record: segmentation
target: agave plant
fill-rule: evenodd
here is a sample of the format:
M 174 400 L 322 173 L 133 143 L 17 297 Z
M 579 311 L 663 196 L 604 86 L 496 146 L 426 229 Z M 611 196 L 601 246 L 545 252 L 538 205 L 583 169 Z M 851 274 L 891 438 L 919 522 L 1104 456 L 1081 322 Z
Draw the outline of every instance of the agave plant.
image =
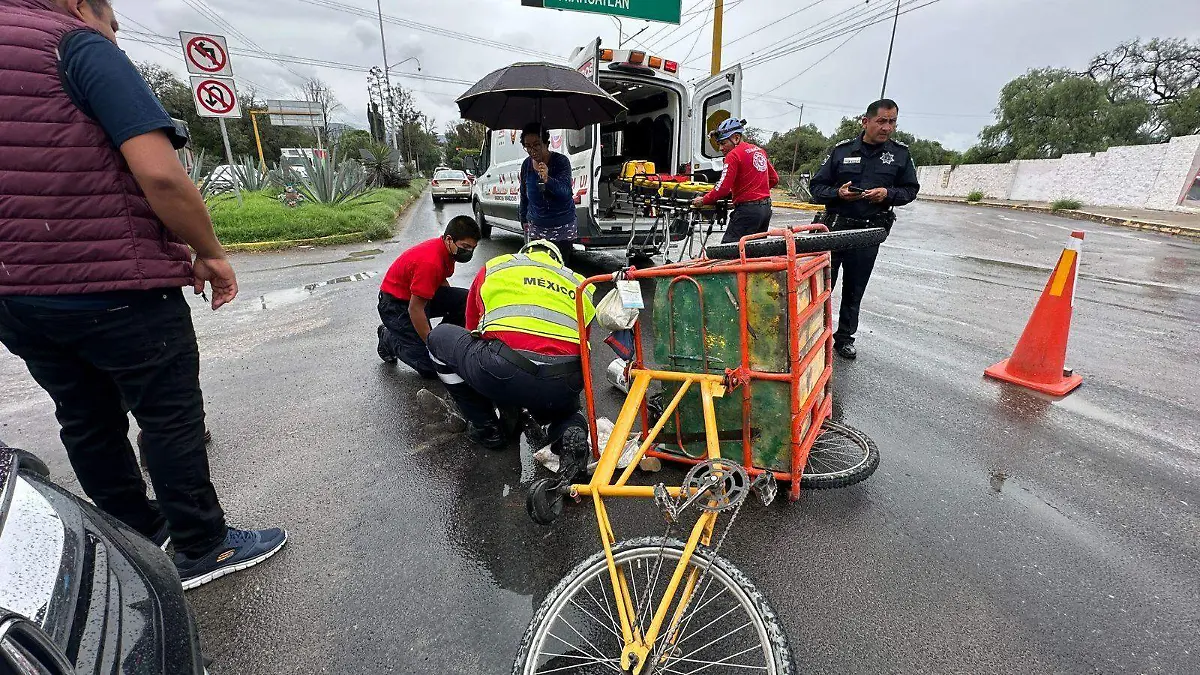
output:
M 298 171 L 292 166 L 282 163 L 276 163 L 270 169 L 267 174 L 268 181 L 271 186 L 275 188 L 285 188 L 289 185 L 299 185 L 302 181 L 302 177 Z
M 380 188 L 408 188 L 411 184 L 411 176 L 407 169 L 401 165 L 399 150 L 391 149 L 385 144 L 376 144 L 359 150 L 370 182 L 372 186 Z
M 336 151 L 332 151 L 325 157 L 306 159 L 307 176 L 303 176 L 299 190 L 307 199 L 315 203 L 335 205 L 347 204 L 362 198 L 371 193 L 366 171 L 359 162 L 351 160 L 338 161 Z
M 247 155 L 240 158 L 238 163 L 231 165 L 235 177 L 242 190 L 246 191 L 255 192 L 267 189 L 270 185 L 268 174 L 261 169 L 260 164 L 251 156 Z

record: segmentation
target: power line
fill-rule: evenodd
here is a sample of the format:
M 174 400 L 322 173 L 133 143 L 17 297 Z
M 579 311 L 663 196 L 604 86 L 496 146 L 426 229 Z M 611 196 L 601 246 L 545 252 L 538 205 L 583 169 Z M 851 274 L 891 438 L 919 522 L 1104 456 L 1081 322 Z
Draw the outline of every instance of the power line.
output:
M 707 25 L 712 22 L 708 20 L 706 15 L 705 23 L 700 29 L 696 31 L 696 38 L 684 59 L 685 60 L 691 56 L 699 42 L 700 39 L 703 35 L 703 31 L 704 25 Z
M 743 63 L 744 68 L 749 69 L 831 40 L 859 29 L 865 28 L 891 19 L 892 9 L 886 6 L 883 11 L 854 19 L 847 25 L 843 27 L 831 27 L 823 33 L 802 37 L 792 43 L 777 50 L 760 55 Z M 922 0 L 908 0 L 903 6 L 909 8 L 900 14 L 906 14 L 940 2 L 942 0 L 929 0 L 923 4 L 911 6 Z
M 292 56 L 242 48 L 230 48 L 230 54 L 244 57 L 286 62 L 354 72 L 369 72 L 373 66 L 367 66 L 327 60 Z M 177 39 L 153 33 L 143 33 L 131 30 L 132 36 L 124 39 L 147 44 L 157 44 L 169 46 L 179 46 Z M 394 72 L 393 75 L 404 78 L 463 85 L 473 85 L 473 81 L 418 73 Z
M 773 89 L 777 90 L 794 81 L 805 74 L 830 57 L 863 31 L 866 27 L 863 27 L 850 34 L 848 38 L 840 43 L 833 49 L 816 61 L 787 80 L 775 86 Z
M 771 21 L 750 31 L 746 34 L 724 44 L 723 49 L 756 35 L 758 32 L 776 25 L 798 14 L 824 2 L 828 0 L 815 0 L 815 1 L 782 17 Z M 711 51 L 694 58 L 691 62 L 699 61 L 711 55 Z
M 465 42 L 558 61 L 563 60 L 559 56 L 517 45 L 509 44 L 432 25 L 417 22 L 395 16 L 383 14 L 383 22 L 398 25 Z M 377 20 L 380 15 L 376 12 L 332 0 L 296 0 L 299 2 L 365 18 Z
M 681 15 L 681 21 L 683 16 L 693 16 L 699 13 L 704 13 L 708 11 L 707 6 L 704 10 L 697 9 L 703 5 L 711 5 L 712 0 L 698 0 Z M 657 30 L 643 39 L 647 42 L 657 39 L 666 31 L 670 31 L 669 35 L 681 28 L 683 24 L 682 23 L 671 28 L 669 23 L 662 26 Z
M 192 9 L 202 17 L 224 31 L 229 33 L 241 41 L 256 49 L 262 50 L 262 47 L 227 21 L 214 9 L 203 0 L 182 0 L 182 2 Z M 308 79 L 282 62 L 278 62 L 282 67 L 302 81 Z

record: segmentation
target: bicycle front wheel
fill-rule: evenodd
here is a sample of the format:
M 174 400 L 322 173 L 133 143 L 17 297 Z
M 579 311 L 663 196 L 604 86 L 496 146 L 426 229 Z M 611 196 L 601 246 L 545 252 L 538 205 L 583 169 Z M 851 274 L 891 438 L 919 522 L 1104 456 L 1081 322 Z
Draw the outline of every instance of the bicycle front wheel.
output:
M 674 632 L 669 628 L 685 583 L 681 586 L 642 674 L 682 675 L 693 673 L 765 673 L 769 675 L 790 675 L 795 672 L 787 637 L 773 609 L 749 579 L 728 560 L 699 549 L 689 561 L 689 573 L 695 571 L 698 580 L 689 603 Z M 578 565 L 548 596 L 538 609 L 523 638 L 512 675 L 622 673 L 621 658 L 625 644 L 606 559 L 602 550 Z M 631 623 L 644 632 L 649 628 L 685 546 L 680 540 L 650 537 L 618 542 L 612 550 L 616 566 L 623 572 L 636 613 Z

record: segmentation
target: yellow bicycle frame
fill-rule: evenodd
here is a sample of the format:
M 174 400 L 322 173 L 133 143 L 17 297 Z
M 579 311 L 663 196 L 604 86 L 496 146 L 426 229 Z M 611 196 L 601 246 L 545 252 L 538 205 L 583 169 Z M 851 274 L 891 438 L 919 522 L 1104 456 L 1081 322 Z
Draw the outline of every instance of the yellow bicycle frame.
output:
M 591 496 L 593 500 L 625 644 L 621 659 L 621 670 L 637 675 L 643 672 L 650 654 L 662 630 L 680 585 L 685 586 L 668 627 L 669 640 L 673 643 L 678 637 L 679 626 L 699 579 L 700 569 L 688 570 L 690 560 L 698 545 L 710 545 L 717 516 L 716 511 L 703 511 L 691 532 L 662 599 L 644 635 L 635 623 L 636 607 L 623 571 L 615 563 L 612 548 L 617 540 L 603 500 L 607 497 L 629 497 L 654 498 L 653 486 L 630 486 L 626 484 L 641 460 L 691 387 L 699 384 L 706 435 L 707 460 L 720 459 L 720 452 L 713 400 L 726 394 L 725 377 L 718 375 L 683 373 L 635 369 L 631 373 L 630 391 L 590 483 L 573 486 L 573 493 L 580 496 Z M 632 461 L 617 480 L 613 481 L 618 462 L 637 418 L 650 383 L 655 380 L 683 383 L 653 428 L 645 437 Z M 672 497 L 679 498 L 683 488 L 667 488 Z

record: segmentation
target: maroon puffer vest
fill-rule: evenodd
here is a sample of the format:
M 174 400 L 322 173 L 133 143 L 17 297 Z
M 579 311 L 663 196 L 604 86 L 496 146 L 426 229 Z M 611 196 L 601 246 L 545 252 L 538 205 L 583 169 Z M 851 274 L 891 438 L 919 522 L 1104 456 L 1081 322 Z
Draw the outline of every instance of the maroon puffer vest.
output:
M 57 46 L 66 33 L 88 27 L 60 11 L 48 0 L 0 0 L 0 295 L 48 295 L 177 287 L 193 283 L 189 248 L 164 227 L 153 212 L 120 153 L 113 146 L 101 127 L 76 108 L 59 78 Z

